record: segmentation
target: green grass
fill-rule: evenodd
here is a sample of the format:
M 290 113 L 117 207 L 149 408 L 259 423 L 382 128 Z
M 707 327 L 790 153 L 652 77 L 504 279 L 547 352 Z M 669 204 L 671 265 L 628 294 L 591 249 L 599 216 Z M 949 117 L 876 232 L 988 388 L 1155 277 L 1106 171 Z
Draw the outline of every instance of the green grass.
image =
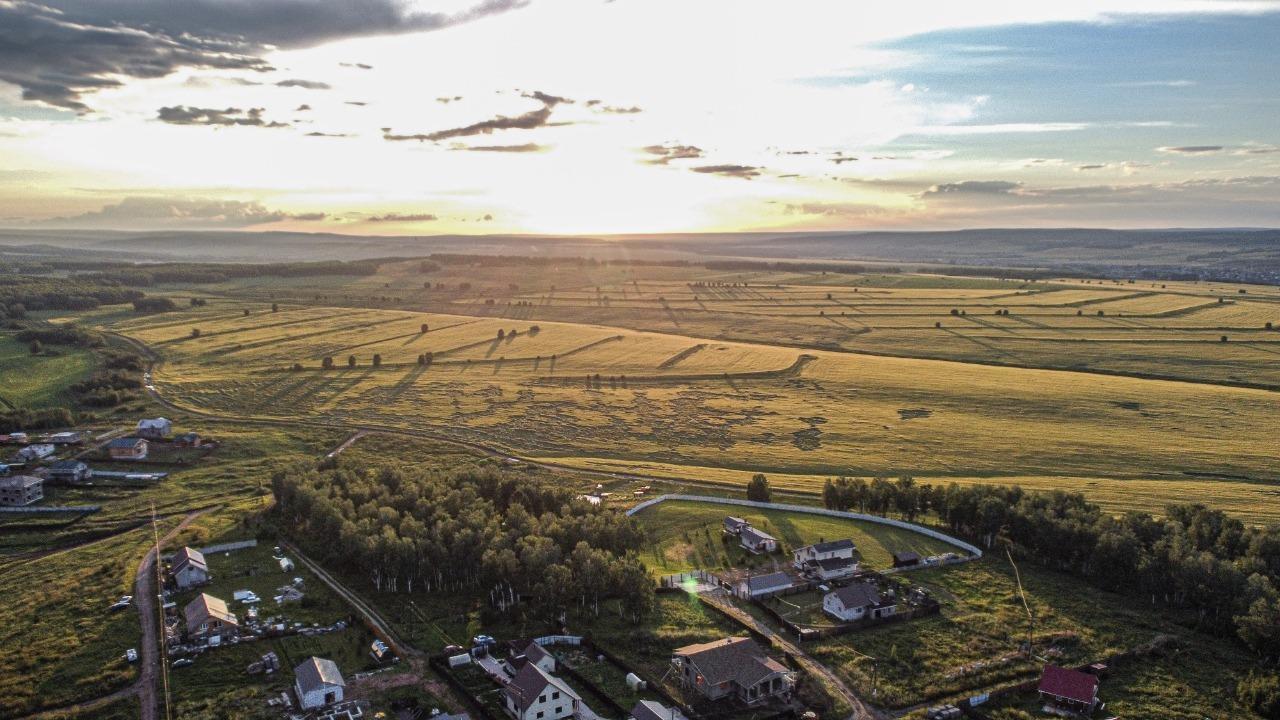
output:
M 892 552 L 915 551 L 924 556 L 961 551 L 945 543 L 911 531 L 875 523 L 778 510 L 763 511 L 745 507 L 688 501 L 666 501 L 641 511 L 634 516 L 650 534 L 651 544 L 641 556 L 656 574 L 668 574 L 697 569 L 712 570 L 729 567 L 772 567 L 775 562 L 790 565 L 792 549 L 823 540 L 853 539 L 862 562 L 869 568 L 885 568 L 892 565 Z M 728 515 L 738 516 L 778 538 L 783 546 L 782 552 L 768 556 L 753 555 L 742 549 L 736 538 L 729 538 L 721 533 L 723 520 Z
M 5 380 L 0 386 L 0 410 L 7 409 L 7 404 L 20 408 L 36 408 L 71 404 L 69 386 L 89 375 L 95 365 L 93 353 L 88 349 L 60 346 L 46 346 L 47 354 L 32 356 L 26 343 L 19 343 L 12 335 L 4 334 L 0 336 L 0 376 Z
M 1017 650 L 1027 636 L 1028 618 L 1017 593 L 1013 573 L 1005 559 L 992 556 L 962 565 L 910 573 L 909 579 L 930 589 L 943 604 L 942 615 L 852 633 L 806 646 L 814 657 L 836 670 L 859 692 L 869 697 L 875 689 L 875 703 L 893 707 L 965 697 L 989 688 L 1038 677 L 1043 662 L 1026 660 Z M 1223 683 L 1224 676 L 1245 671 L 1252 659 L 1231 640 L 1192 632 L 1172 622 L 1165 612 L 1133 599 L 1097 590 L 1078 579 L 1023 563 L 1019 566 L 1028 601 L 1035 616 L 1035 647 L 1037 654 L 1061 665 L 1075 665 L 1100 660 L 1167 634 L 1181 638 L 1181 645 L 1213 659 L 1209 669 L 1187 664 L 1178 675 L 1182 683 L 1160 691 L 1160 665 L 1134 665 L 1120 673 L 1120 682 L 1104 683 L 1103 699 L 1114 698 L 1128 709 L 1127 717 L 1162 717 L 1160 702 L 1179 692 L 1203 706 L 1230 705 L 1234 686 Z M 1108 687 L 1127 686 L 1128 690 L 1109 696 Z

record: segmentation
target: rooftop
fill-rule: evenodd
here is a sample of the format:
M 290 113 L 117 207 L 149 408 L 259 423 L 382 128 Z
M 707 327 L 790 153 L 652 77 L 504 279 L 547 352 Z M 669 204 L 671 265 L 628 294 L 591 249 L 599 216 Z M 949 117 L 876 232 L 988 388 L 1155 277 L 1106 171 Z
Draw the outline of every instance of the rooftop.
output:
M 867 582 L 858 582 L 836 590 L 830 594 L 835 596 L 845 608 L 864 607 L 880 604 L 880 590 L 875 584 Z
M 1086 704 L 1091 703 L 1095 700 L 1098 686 L 1098 678 L 1091 674 L 1047 664 L 1044 668 L 1038 688 L 1040 692 Z
M 294 672 L 298 684 L 303 693 L 329 685 L 345 687 L 345 682 L 336 664 L 331 660 L 323 658 L 311 657 L 296 667 Z
M 714 685 L 732 681 L 743 687 L 750 687 L 771 674 L 788 672 L 785 667 L 765 654 L 755 642 L 745 637 L 732 637 L 707 643 L 691 645 L 676 649 L 673 654 L 693 664 L 706 683 Z

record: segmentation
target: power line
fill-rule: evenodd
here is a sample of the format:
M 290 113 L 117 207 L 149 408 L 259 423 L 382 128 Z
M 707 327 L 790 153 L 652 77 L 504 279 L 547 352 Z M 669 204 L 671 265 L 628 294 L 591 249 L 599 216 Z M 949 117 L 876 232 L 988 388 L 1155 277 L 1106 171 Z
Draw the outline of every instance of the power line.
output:
M 151 520 L 154 541 L 153 564 L 156 595 L 155 599 L 157 610 L 157 625 L 158 629 L 157 638 L 159 646 L 159 662 L 162 680 L 165 715 L 166 720 L 172 720 L 171 713 L 171 704 L 168 671 L 167 644 L 165 636 L 165 629 L 163 600 L 162 579 L 160 568 L 160 543 L 156 519 L 154 503 L 151 504 Z

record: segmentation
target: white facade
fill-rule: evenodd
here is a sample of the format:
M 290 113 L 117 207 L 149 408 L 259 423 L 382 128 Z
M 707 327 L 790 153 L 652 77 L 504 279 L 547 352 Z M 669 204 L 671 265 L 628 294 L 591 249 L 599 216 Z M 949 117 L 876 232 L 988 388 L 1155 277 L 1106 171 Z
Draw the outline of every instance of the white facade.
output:
M 335 684 L 325 683 L 309 689 L 304 692 L 299 681 L 295 681 L 295 692 L 298 696 L 301 709 L 312 709 L 343 701 L 344 686 Z
M 208 582 L 209 578 L 208 572 L 204 569 L 189 563 L 179 568 L 173 575 L 175 583 L 180 589 L 186 589 L 204 584 Z
M 795 565 L 799 567 L 808 562 L 815 562 L 823 560 L 842 559 L 853 559 L 856 545 L 850 540 L 813 544 L 796 549 L 793 554 Z

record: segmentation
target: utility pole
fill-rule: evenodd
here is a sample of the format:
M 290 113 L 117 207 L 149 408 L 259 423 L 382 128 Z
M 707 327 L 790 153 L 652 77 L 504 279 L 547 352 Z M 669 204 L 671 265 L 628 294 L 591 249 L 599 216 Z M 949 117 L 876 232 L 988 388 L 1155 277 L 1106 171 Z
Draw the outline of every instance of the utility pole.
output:
M 172 720 L 168 669 L 167 646 L 165 631 L 163 600 L 164 596 L 160 566 L 160 545 L 154 503 L 151 504 L 151 521 L 154 542 L 153 559 L 154 578 L 156 594 L 155 600 L 157 609 L 157 633 L 159 660 L 162 682 L 164 707 L 166 720 Z
M 1009 561 L 1015 572 L 1015 577 L 1020 598 L 1023 604 L 1028 617 L 1027 648 L 1027 656 L 1030 660 L 1033 656 L 1034 615 L 1027 601 L 1020 578 L 1020 574 L 1010 552 L 1008 545 L 1006 545 L 1006 554 Z

